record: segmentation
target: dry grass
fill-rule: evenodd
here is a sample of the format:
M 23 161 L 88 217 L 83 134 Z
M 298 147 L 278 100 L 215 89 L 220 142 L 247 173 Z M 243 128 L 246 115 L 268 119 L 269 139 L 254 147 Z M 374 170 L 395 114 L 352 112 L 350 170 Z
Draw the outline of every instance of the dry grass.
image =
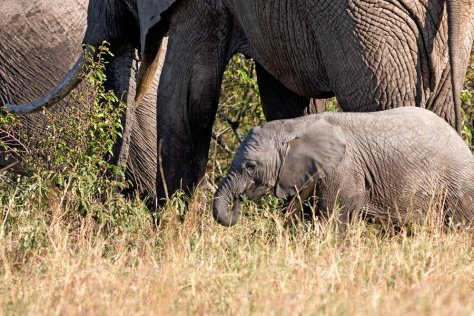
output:
M 273 206 L 275 201 L 264 201 L 265 207 L 258 209 L 252 202 L 245 205 L 247 210 L 240 225 L 229 229 L 215 225 L 209 213 L 209 191 L 191 203 L 186 217 L 178 216 L 177 211 L 184 207 L 181 199 L 174 198 L 163 212 L 159 229 L 154 228 L 151 218 L 137 211 L 135 231 L 119 230 L 106 231 L 90 218 L 76 216 L 57 202 L 50 204 L 50 212 L 37 214 L 33 205 L 17 205 L 5 202 L 0 243 L 1 265 L 0 306 L 3 314 L 263 314 L 291 315 L 314 314 L 466 314 L 474 310 L 474 294 L 473 235 L 468 232 L 444 232 L 434 227 L 412 227 L 409 232 L 387 233 L 375 226 L 364 223 L 356 224 L 343 238 L 335 236 L 331 228 L 319 228 L 306 224 L 284 229 L 283 218 Z M 4 224 L 10 221 L 4 214 L 15 214 L 16 229 L 7 229 Z M 28 237 L 33 232 L 36 239 L 33 244 Z

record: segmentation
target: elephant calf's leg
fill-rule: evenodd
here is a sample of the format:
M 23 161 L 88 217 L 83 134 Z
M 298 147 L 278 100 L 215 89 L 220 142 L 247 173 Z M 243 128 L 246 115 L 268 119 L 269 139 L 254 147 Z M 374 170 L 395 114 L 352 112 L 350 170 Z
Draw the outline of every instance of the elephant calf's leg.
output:
M 316 194 L 315 187 L 310 185 L 305 188 L 301 190 L 298 194 L 292 197 L 288 198 L 283 207 L 283 211 L 285 214 L 285 225 L 288 225 L 297 221 L 304 220 L 314 220 L 319 214 L 317 211 L 317 198 Z

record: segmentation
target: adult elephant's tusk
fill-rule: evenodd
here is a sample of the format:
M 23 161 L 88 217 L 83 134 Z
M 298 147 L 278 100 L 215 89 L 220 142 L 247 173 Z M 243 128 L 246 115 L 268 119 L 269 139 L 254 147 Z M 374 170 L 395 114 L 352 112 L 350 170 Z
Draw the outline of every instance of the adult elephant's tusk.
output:
M 143 53 L 143 59 L 137 74 L 137 81 L 135 99 L 135 105 L 139 106 L 153 82 L 158 69 L 163 61 L 164 54 L 166 54 L 167 44 L 167 38 L 165 37 L 159 44 L 157 47 L 150 48 L 148 52 Z
M 82 79 L 80 75 L 83 71 L 84 65 L 86 64 L 86 60 L 84 56 L 81 56 L 74 65 L 61 82 L 46 94 L 40 98 L 30 103 L 19 105 L 9 104 L 5 104 L 5 107 L 10 111 L 16 113 L 27 113 L 36 112 L 40 110 L 44 107 L 48 107 L 53 105 L 60 101 L 66 96 L 80 83 Z
M 141 103 L 149 88 L 152 83 L 159 64 L 159 53 L 158 56 L 152 57 L 144 57 L 137 75 L 137 87 L 135 99 L 135 105 L 137 106 Z

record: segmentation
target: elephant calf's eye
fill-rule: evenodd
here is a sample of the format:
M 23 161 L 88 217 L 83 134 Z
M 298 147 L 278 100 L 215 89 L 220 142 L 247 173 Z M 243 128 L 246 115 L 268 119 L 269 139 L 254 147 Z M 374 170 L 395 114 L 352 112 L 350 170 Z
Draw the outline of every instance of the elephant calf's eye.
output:
M 257 163 L 256 165 L 256 162 L 252 161 L 247 161 L 244 165 L 245 168 L 251 171 L 253 171 L 256 167 Z

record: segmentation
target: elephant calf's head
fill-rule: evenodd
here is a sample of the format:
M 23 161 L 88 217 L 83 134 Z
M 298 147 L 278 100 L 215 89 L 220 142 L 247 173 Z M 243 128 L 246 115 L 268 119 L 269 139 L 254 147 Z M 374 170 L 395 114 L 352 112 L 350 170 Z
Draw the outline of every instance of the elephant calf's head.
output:
M 345 152 L 346 142 L 342 129 L 327 122 L 319 116 L 312 116 L 302 119 L 274 121 L 260 127 L 253 128 L 238 150 L 227 175 L 220 184 L 214 198 L 213 215 L 217 222 L 226 226 L 231 226 L 237 223 L 240 215 L 239 198 L 244 194 L 253 199 L 258 197 L 274 189 L 275 195 L 281 198 L 289 198 L 317 178 L 322 178 L 330 174 L 343 159 Z

